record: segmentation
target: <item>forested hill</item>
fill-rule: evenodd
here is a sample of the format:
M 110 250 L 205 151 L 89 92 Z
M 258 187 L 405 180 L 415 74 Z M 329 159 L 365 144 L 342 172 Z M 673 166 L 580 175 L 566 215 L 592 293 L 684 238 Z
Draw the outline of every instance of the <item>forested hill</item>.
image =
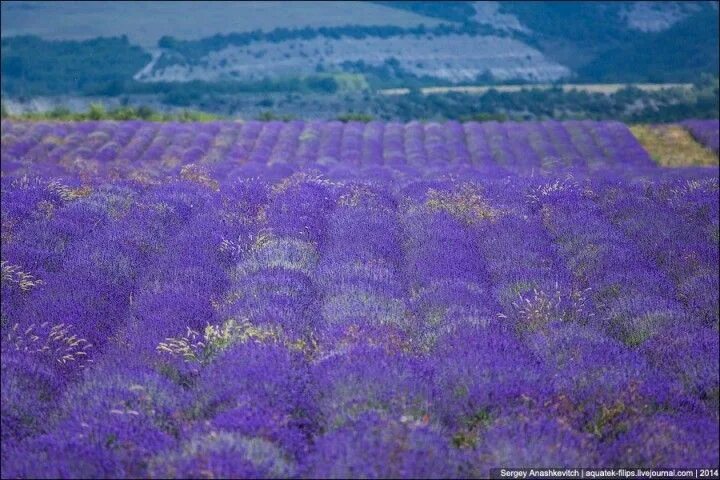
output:
M 141 95 L 164 104 L 229 113 L 254 107 L 292 114 L 308 110 L 297 98 L 341 112 L 358 112 L 358 105 L 372 105 L 377 90 L 467 85 L 599 83 L 696 83 L 719 70 L 718 2 L 240 2 L 233 3 L 159 2 L 114 3 L 22 2 L 2 2 L 2 100 L 48 96 L 100 96 L 116 98 Z M 684 108 L 690 116 L 706 116 L 695 107 Z M 687 105 L 688 101 L 676 98 L 669 103 Z M 374 107 L 360 112 L 381 115 Z M 658 103 L 642 101 L 641 109 Z

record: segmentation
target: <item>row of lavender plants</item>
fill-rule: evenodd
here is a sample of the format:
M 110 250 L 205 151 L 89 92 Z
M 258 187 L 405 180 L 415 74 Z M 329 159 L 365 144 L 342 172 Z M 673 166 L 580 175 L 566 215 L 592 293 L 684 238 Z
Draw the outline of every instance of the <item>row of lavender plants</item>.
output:
M 163 176 L 202 167 L 221 179 L 236 169 L 249 171 L 260 165 L 271 165 L 280 170 L 312 165 L 325 171 L 346 168 L 386 165 L 423 169 L 450 165 L 478 167 L 494 163 L 518 172 L 564 168 L 601 168 L 611 165 L 651 166 L 651 160 L 624 125 L 616 122 L 591 122 L 587 121 L 524 123 L 413 123 L 407 124 L 372 122 L 368 123 L 312 122 L 212 122 L 203 124 L 127 122 L 42 123 L 2 121 L 2 154 L 5 172 L 30 173 L 41 164 L 48 173 L 86 181 L 98 178 L 142 179 L 149 183 L 158 181 Z
M 2 160 L 2 478 L 485 477 L 493 467 L 718 467 L 719 459 L 718 228 L 718 168 L 664 169 L 653 166 L 622 124 L 581 122 L 529 124 L 412 124 L 268 123 L 183 125 L 134 123 L 38 124 L 4 122 Z M 108 137 L 120 147 L 106 158 Z
M 716 153 L 720 153 L 720 122 L 716 119 L 712 119 L 710 120 L 687 120 L 681 123 L 682 126 L 689 131 L 696 140 L 703 145 Z

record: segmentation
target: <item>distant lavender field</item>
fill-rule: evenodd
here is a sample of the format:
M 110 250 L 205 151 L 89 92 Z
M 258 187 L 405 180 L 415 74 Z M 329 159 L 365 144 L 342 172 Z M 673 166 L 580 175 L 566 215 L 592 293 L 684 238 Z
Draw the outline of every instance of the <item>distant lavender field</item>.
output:
M 486 477 L 492 467 L 718 467 L 719 459 L 718 167 L 662 169 L 656 165 L 623 124 L 613 122 L 473 123 L 411 123 L 267 122 L 183 124 L 130 122 L 32 123 L 2 121 L 2 477 L 150 477 L 167 478 L 270 477 Z
M 682 122 L 682 124 L 698 142 L 715 152 L 720 153 L 720 122 L 715 118 L 714 120 L 689 120 Z

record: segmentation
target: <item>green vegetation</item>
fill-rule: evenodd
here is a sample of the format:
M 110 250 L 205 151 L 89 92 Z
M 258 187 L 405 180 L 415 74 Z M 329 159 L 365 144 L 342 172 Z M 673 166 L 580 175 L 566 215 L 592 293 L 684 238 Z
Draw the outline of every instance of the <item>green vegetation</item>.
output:
M 46 41 L 34 36 L 2 37 L 2 94 L 17 96 L 54 95 L 75 92 L 88 95 L 104 94 L 109 95 L 117 95 L 122 93 L 126 83 L 139 70 L 150 61 L 151 56 L 139 47 L 131 45 L 125 36 L 117 38 L 100 38 L 84 41 Z
M 371 87 L 367 79 L 364 74 L 344 73 L 337 73 L 332 76 L 337 85 L 337 89 L 345 91 L 360 91 L 367 90 Z
M 459 118 L 460 121 L 466 122 L 473 121 L 477 122 L 490 121 L 496 121 L 500 122 L 510 120 L 506 114 L 498 113 L 473 113 L 475 114 L 466 115 Z
M 159 120 L 212 120 L 219 115 L 266 120 L 289 120 L 297 118 L 308 118 L 308 112 L 312 111 L 312 117 L 345 121 L 397 120 L 402 121 L 420 120 L 501 121 L 585 119 L 601 120 L 614 119 L 630 123 L 669 123 L 691 118 L 717 118 L 720 111 L 720 95 L 717 77 L 703 77 L 692 89 L 676 88 L 652 92 L 628 86 L 611 95 L 573 90 L 565 93 L 560 87 L 546 90 L 526 89 L 516 92 L 502 92 L 492 89 L 483 94 L 453 93 L 422 95 L 419 89 L 413 87 L 407 95 L 388 96 L 373 94 L 369 91 L 339 92 L 333 95 L 315 92 L 300 94 L 264 94 L 260 92 L 244 95 L 229 90 L 227 95 L 201 91 L 203 85 L 197 85 L 199 100 L 191 99 L 185 102 L 194 109 L 215 113 L 203 114 L 196 112 L 172 113 L 160 113 L 146 107 L 124 107 L 109 111 L 76 113 L 60 108 L 44 113 L 28 113 L 22 118 L 79 120 L 92 118 L 117 120 L 134 119 Z M 183 89 L 158 94 L 162 100 L 175 92 L 182 95 Z M 134 102 L 141 102 L 146 97 L 139 97 Z M 3 117 L 8 112 L 3 104 Z
M 206 100 L 210 100 L 219 96 L 255 93 L 285 92 L 292 93 L 313 93 L 331 94 L 338 91 L 338 84 L 332 76 L 323 75 L 318 76 L 265 79 L 257 81 L 211 82 L 202 81 L 180 82 L 154 82 L 150 83 L 138 82 L 133 82 L 126 87 L 125 94 L 155 94 L 160 96 L 162 102 L 174 106 L 187 106 L 196 105 Z
M 354 113 L 350 113 L 342 114 L 337 117 L 337 119 L 343 122 L 364 122 L 366 123 L 371 121 L 374 119 L 371 115 L 363 113 Z
M 469 2 L 457 1 L 445 1 L 441 2 L 425 1 L 379 1 L 375 3 L 395 8 L 407 10 L 417 14 L 462 23 L 466 22 L 474 16 L 475 12 L 474 8 Z
M 718 12 L 707 2 L 694 2 L 692 8 L 699 9 L 666 30 L 657 32 L 644 32 L 630 28 L 622 14 L 630 8 L 632 2 L 597 2 L 557 1 L 543 2 L 509 1 L 500 3 L 500 13 L 513 15 L 533 33 L 513 32 L 514 37 L 537 48 L 547 56 L 577 71 L 576 81 L 591 83 L 603 82 L 689 82 L 702 73 L 716 73 L 720 66 L 718 59 Z M 478 25 L 472 20 L 475 8 L 468 2 L 425 2 L 398 1 L 394 2 L 376 2 L 388 6 L 412 11 L 418 14 L 458 22 L 463 25 L 455 27 L 471 34 Z
M 35 112 L 18 115 L 10 115 L 2 104 L 2 118 L 8 118 L 16 120 L 57 121 L 113 120 L 117 121 L 134 120 L 157 121 L 201 122 L 219 120 L 221 116 L 203 112 L 188 110 L 177 113 L 164 113 L 158 112 L 146 106 L 132 107 L 122 107 L 108 111 L 101 103 L 91 104 L 87 112 L 73 112 L 65 107 L 59 107 L 46 112 Z
M 544 54 L 577 71 L 579 82 L 692 82 L 700 73 L 716 73 L 719 67 L 718 58 L 718 13 L 710 4 L 695 4 L 699 11 L 685 18 L 666 30 L 658 32 L 644 32 L 631 29 L 621 17 L 622 11 L 630 6 L 630 2 L 502 2 L 500 8 L 501 12 L 514 15 L 533 32 L 533 36 L 523 35 L 522 40 L 540 49 Z
M 265 32 L 259 30 L 248 32 L 225 34 L 218 34 L 211 37 L 195 40 L 183 40 L 168 36 L 162 37 L 158 43 L 159 47 L 171 52 L 166 60 L 171 62 L 166 65 L 176 62 L 193 64 L 209 53 L 215 51 L 232 46 L 245 46 L 255 42 L 279 43 L 291 40 L 309 40 L 320 37 L 335 39 L 344 37 L 361 39 L 371 37 L 387 39 L 394 36 L 407 35 L 421 36 L 430 34 L 439 36 L 455 34 L 507 36 L 507 33 L 487 25 L 482 25 L 470 22 L 466 22 L 462 24 L 441 24 L 434 27 L 427 27 L 423 25 L 408 28 L 388 25 L 373 26 L 351 25 L 336 27 L 329 27 L 293 29 L 280 28 Z
M 481 95 L 461 93 L 422 95 L 417 90 L 407 95 L 385 97 L 377 101 L 370 109 L 383 119 L 411 120 L 416 119 L 445 119 L 476 120 L 495 119 L 499 120 L 588 119 L 598 120 L 615 119 L 630 123 L 651 123 L 672 122 L 690 118 L 717 118 L 720 111 L 720 98 L 717 78 L 705 77 L 691 89 L 676 88 L 650 92 L 629 86 L 609 95 L 573 90 L 565 92 L 560 87 L 546 90 L 534 89 L 524 89 L 518 92 L 502 92 L 492 89 Z
M 620 18 L 620 11 L 629 5 L 629 2 L 595 2 L 557 1 L 537 2 L 509 1 L 500 3 L 500 11 L 517 17 L 521 24 L 545 38 L 560 38 L 589 46 L 605 45 L 609 43 L 613 45 L 634 40 L 635 36 L 644 34 L 630 30 Z
M 352 72 L 357 75 L 361 75 L 366 79 L 366 83 L 373 89 L 398 88 L 417 88 L 443 86 L 452 86 L 455 84 L 450 81 L 427 76 L 419 76 L 403 68 L 398 60 L 393 57 L 389 57 L 383 64 L 377 65 L 368 64 L 361 60 L 355 61 L 345 61 L 340 66 L 346 72 Z M 477 78 L 475 83 L 491 84 L 499 84 L 491 76 L 483 75 Z M 503 84 L 509 84 L 513 82 L 503 82 Z
M 573 82 L 586 83 L 609 82 L 691 82 L 704 73 L 715 74 L 719 67 L 717 11 L 707 4 L 693 4 L 698 10 L 664 31 L 643 32 L 629 28 L 621 13 L 630 4 L 609 2 L 502 2 L 499 12 L 515 15 L 532 33 L 506 32 L 473 21 L 474 8 L 469 2 L 378 2 L 393 7 L 451 21 L 433 27 L 367 26 L 350 25 L 335 27 L 279 29 L 217 35 L 197 40 L 182 40 L 167 36 L 160 38 L 159 45 L 163 51 L 155 67 L 175 65 L 202 66 L 202 58 L 209 53 L 231 46 L 244 46 L 260 41 L 273 43 L 318 38 L 388 38 L 400 36 L 489 35 L 510 36 L 535 47 L 551 58 L 575 71 Z M 150 55 L 138 46 L 131 45 L 126 37 L 93 39 L 84 41 L 50 41 L 31 36 L 2 38 L 2 95 L 22 100 L 36 96 L 73 95 L 89 96 L 156 95 L 163 103 L 174 106 L 204 108 L 222 103 L 222 97 L 262 93 L 334 94 L 382 88 L 441 86 L 452 84 L 435 78 L 418 76 L 403 68 L 397 59 L 388 59 L 383 65 L 371 65 L 361 62 L 346 62 L 337 69 L 326 71 L 321 58 L 307 60 L 318 64 L 316 75 L 256 80 L 238 80 L 146 83 L 135 81 L 132 77 L 150 61 Z M 491 96 L 486 99 L 490 108 L 482 113 L 499 114 L 497 102 L 514 104 L 514 97 L 497 99 Z M 592 106 L 590 113 L 611 110 L 610 106 L 598 106 L 603 100 L 581 98 L 582 103 Z M 488 73 L 478 76 L 473 83 L 491 85 L 499 83 Z M 679 101 L 678 112 L 703 110 Z M 547 115 L 547 106 L 532 107 L 529 113 Z M 455 111 L 453 107 L 444 107 L 441 100 L 438 108 Z
M 174 106 L 188 106 L 198 103 L 205 95 L 214 94 L 223 95 L 243 93 L 274 92 L 315 92 L 332 94 L 338 90 L 338 81 L 330 74 L 321 74 L 303 77 L 273 78 L 256 81 L 192 82 L 167 82 L 147 83 L 133 80 L 133 75 L 149 62 L 151 57 L 140 48 L 129 44 L 127 38 L 101 38 L 85 41 L 47 41 L 31 36 L 2 38 L 2 87 L 4 95 L 22 98 L 36 96 L 70 94 L 90 96 L 102 95 L 111 97 L 130 94 L 159 94 L 163 102 Z M 347 85 L 358 80 L 348 77 L 342 79 Z
M 146 106 L 132 107 L 123 107 L 107 110 L 101 103 L 90 104 L 89 110 L 82 112 L 74 112 L 65 107 L 58 107 L 45 112 L 30 112 L 17 115 L 9 114 L 3 104 L 2 109 L 2 118 L 17 120 L 44 121 L 88 121 L 107 120 L 116 121 L 139 120 L 158 122 L 174 121 L 179 122 L 207 122 L 228 119 L 224 116 L 196 110 L 183 110 L 179 112 L 160 112 Z M 264 111 L 254 117 L 258 120 L 267 121 L 290 121 L 296 119 L 295 115 L 281 114 L 270 111 Z
M 580 77 L 602 81 L 620 79 L 633 82 L 647 81 L 654 82 L 679 82 L 694 78 L 706 72 L 717 72 L 720 67 L 720 58 L 718 50 L 718 21 L 707 22 L 707 12 L 698 12 L 665 31 L 647 34 L 642 38 L 628 45 L 619 46 L 600 55 L 588 65 L 579 70 Z
M 286 114 L 283 115 L 277 114 L 271 111 L 262 111 L 256 118 L 257 120 L 266 121 L 290 121 L 295 119 L 295 116 Z

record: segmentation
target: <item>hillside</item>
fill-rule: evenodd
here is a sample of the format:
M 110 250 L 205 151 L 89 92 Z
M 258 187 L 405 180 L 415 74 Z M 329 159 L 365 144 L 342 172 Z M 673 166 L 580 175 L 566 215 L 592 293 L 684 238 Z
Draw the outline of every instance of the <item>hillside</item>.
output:
M 613 2 L 609 3 L 587 2 L 352 2 L 336 3 L 294 2 L 286 8 L 277 3 L 247 2 L 217 5 L 212 3 L 114 2 L 108 9 L 92 2 L 77 4 L 58 2 L 6 2 L 2 3 L 3 93 L 10 96 L 86 92 L 89 85 L 97 85 L 94 91 L 114 95 L 142 90 L 138 83 L 203 81 L 256 84 L 264 79 L 292 82 L 307 76 L 334 77 L 347 72 L 364 78 L 359 84 L 379 88 L 416 85 L 433 86 L 462 83 L 535 82 L 579 81 L 584 82 L 693 82 L 702 74 L 716 74 L 718 67 L 718 2 Z M 86 42 L 102 43 L 97 37 L 122 36 L 123 40 L 110 46 L 103 58 L 110 65 L 117 55 L 127 59 L 114 66 L 115 73 L 108 77 L 105 66 L 87 53 Z M 73 85 L 59 65 L 88 63 Z M 25 35 L 36 35 L 43 40 L 29 40 Z M 122 8 L 122 23 L 115 20 Z
M 251 1 L 243 2 L 195 1 L 170 3 L 163 1 L 64 2 L 46 1 L 11 1 L 0 5 L 2 36 L 35 35 L 48 40 L 85 40 L 101 37 L 127 36 L 132 43 L 147 49 L 156 48 L 159 39 L 167 34 L 183 40 L 199 39 L 215 35 L 259 30 L 270 31 L 280 28 L 315 28 L 348 25 L 390 25 L 410 27 L 422 24 L 433 26 L 441 22 L 424 16 L 383 6 L 375 3 L 354 1 L 334 2 L 295 1 L 285 4 L 274 2 Z

